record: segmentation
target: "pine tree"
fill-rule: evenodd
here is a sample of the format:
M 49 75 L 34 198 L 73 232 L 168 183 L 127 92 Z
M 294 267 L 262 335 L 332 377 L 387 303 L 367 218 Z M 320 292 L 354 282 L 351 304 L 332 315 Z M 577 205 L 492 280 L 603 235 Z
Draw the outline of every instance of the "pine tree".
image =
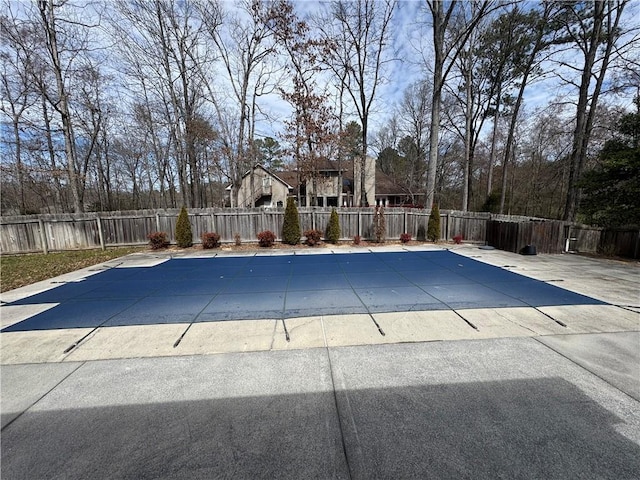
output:
M 298 212 L 297 208 L 292 197 L 288 197 L 287 204 L 285 210 L 283 225 L 282 242 L 291 245 L 295 245 L 300 242 L 301 234 Z
M 176 224 L 176 228 L 175 233 L 177 246 L 183 248 L 191 247 L 193 243 L 192 230 L 191 224 L 190 224 L 187 211 L 185 207 L 183 206 L 178 217 Z
M 326 240 L 331 243 L 337 244 L 340 238 L 341 234 L 339 219 L 337 212 L 334 207 L 332 210 L 328 226 L 326 232 Z
M 441 234 L 440 221 L 440 216 L 438 204 L 434 204 L 431 211 L 428 222 L 427 231 L 427 237 L 430 241 L 437 242 L 440 238 Z

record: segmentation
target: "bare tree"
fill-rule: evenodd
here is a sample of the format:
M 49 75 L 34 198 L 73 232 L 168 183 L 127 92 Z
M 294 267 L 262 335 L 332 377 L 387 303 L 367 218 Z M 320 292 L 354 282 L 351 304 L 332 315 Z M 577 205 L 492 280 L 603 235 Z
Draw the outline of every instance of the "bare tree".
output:
M 494 2 L 486 0 L 474 3 L 474 11 L 465 24 L 464 28 L 452 29 L 453 19 L 464 14 L 464 10 L 470 4 L 455 0 L 426 0 L 427 7 L 431 17 L 432 23 L 434 57 L 432 66 L 433 90 L 430 130 L 430 142 L 426 188 L 426 203 L 429 207 L 434 202 L 438 161 L 438 146 L 440 130 L 441 103 L 444 85 L 458 57 L 464 49 L 469 37 L 476 27 L 480 20 L 497 8 Z
M 525 91 L 529 84 L 544 73 L 540 67 L 545 58 L 545 52 L 557 41 L 558 27 L 555 18 L 558 7 L 556 3 L 544 3 L 541 10 L 533 10 L 525 14 L 515 9 L 508 15 L 513 17 L 518 34 L 513 45 L 512 58 L 504 66 L 511 66 L 510 81 L 517 81 L 518 86 L 518 92 L 507 113 L 510 117 L 508 132 L 504 147 L 502 163 L 502 185 L 500 201 L 500 213 L 504 212 L 506 196 L 509 161 L 514 155 L 515 134 L 524 97 Z M 493 164 L 495 155 L 495 146 L 492 140 L 492 155 L 490 168 Z M 503 79 L 495 77 L 496 82 L 501 85 Z M 496 94 L 498 90 L 503 90 L 494 87 L 491 93 Z M 487 195 L 492 194 L 489 189 Z
M 18 190 L 18 206 L 21 214 L 25 214 L 27 209 L 25 195 L 25 180 L 24 175 L 25 167 L 23 163 L 21 125 L 24 121 L 24 115 L 39 98 L 35 94 L 30 71 L 30 49 L 27 44 L 29 33 L 13 29 L 13 23 L 10 18 L 3 15 L 0 18 L 0 29 L 6 33 L 5 41 L 9 47 L 0 52 L 0 59 L 2 66 L 0 90 L 1 94 L 0 111 L 8 117 L 12 128 L 15 157 L 15 172 Z
M 479 68 L 480 61 L 479 44 L 483 29 L 483 22 L 479 22 L 476 28 L 471 33 L 466 44 L 456 59 L 452 72 L 458 71 L 460 78 L 456 78 L 451 75 L 449 81 L 444 86 L 446 98 L 442 99 L 445 104 L 448 100 L 450 104 L 445 110 L 443 117 L 446 121 L 443 127 L 454 132 L 464 141 L 464 159 L 462 163 L 462 198 L 461 207 L 463 211 L 468 210 L 473 193 L 473 176 L 476 150 L 486 118 L 488 99 L 486 92 L 488 75 Z M 451 31 L 467 28 L 467 13 L 473 18 L 477 4 L 472 2 L 469 12 L 463 11 L 452 23 Z
M 368 151 L 368 134 L 369 120 L 378 87 L 383 81 L 384 65 L 391 60 L 384 55 L 389 42 L 391 17 L 397 4 L 396 0 L 357 0 L 353 1 L 337 1 L 332 4 L 333 16 L 338 23 L 340 33 L 336 43 L 344 46 L 333 52 L 338 71 L 347 73 L 342 80 L 357 112 L 362 129 L 362 142 L 360 190 L 361 194 L 360 206 L 367 205 L 365 182 L 365 162 Z
M 294 108 L 291 120 L 285 122 L 287 129 L 285 136 L 290 142 L 290 151 L 296 163 L 296 168 L 301 181 L 309 181 L 311 185 L 311 204 L 317 205 L 319 170 L 333 155 L 338 150 L 339 138 L 338 122 L 328 102 L 328 93 L 317 85 L 318 73 L 322 71 L 323 65 L 322 58 L 330 54 L 332 45 L 326 38 L 316 38 L 311 35 L 309 25 L 298 17 L 289 1 L 281 1 L 273 11 L 270 24 L 278 43 L 286 52 L 288 56 L 287 71 L 292 79 L 289 88 L 283 85 L 280 89 L 281 95 Z
M 431 85 L 425 81 L 418 81 L 406 87 L 398 109 L 398 116 L 401 120 L 402 127 L 405 137 L 396 143 L 399 152 L 404 154 L 406 177 L 403 184 L 411 196 L 411 203 L 417 204 L 415 195 L 423 190 L 424 176 L 426 169 L 426 164 L 429 124 L 429 116 L 431 105 Z
M 271 77 L 277 70 L 274 63 L 270 61 L 276 52 L 274 33 L 269 27 L 268 22 L 273 15 L 274 4 L 260 0 L 244 0 L 240 5 L 240 12 L 224 17 L 216 6 L 211 4 L 201 4 L 200 13 L 209 35 L 216 46 L 228 77 L 237 106 L 238 116 L 237 138 L 235 142 L 236 151 L 232 153 L 234 160 L 230 166 L 230 175 L 233 186 L 233 194 L 237 205 L 238 189 L 234 187 L 240 184 L 242 176 L 257 158 L 253 149 L 257 111 L 259 107 L 257 101 L 259 97 L 271 92 L 275 87 L 271 81 Z M 251 179 L 251 190 L 255 191 L 252 174 Z M 252 207 L 256 200 L 252 194 Z
M 55 91 L 51 92 L 47 89 L 43 89 L 44 94 L 51 105 L 60 116 L 65 146 L 66 162 L 69 184 L 73 198 L 74 211 L 81 212 L 85 209 L 82 200 L 83 181 L 78 174 L 78 162 L 77 147 L 69 89 L 71 76 L 75 73 L 70 67 L 78 60 L 80 53 L 88 49 L 88 31 L 91 26 L 81 23 L 77 18 L 67 22 L 61 16 L 61 12 L 65 7 L 74 8 L 68 1 L 40 0 L 38 4 L 38 23 L 44 33 L 47 58 L 46 65 L 50 69 L 55 80 Z
M 567 37 L 577 49 L 573 56 L 579 52 L 583 61 L 581 68 L 574 67 L 568 62 L 562 62 L 563 66 L 576 71 L 580 77 L 578 81 L 569 80 L 569 83 L 578 89 L 578 96 L 576 108 L 576 121 L 573 137 L 567 196 L 563 219 L 574 222 L 580 198 L 580 189 L 578 183 L 583 172 L 599 99 L 614 49 L 621 35 L 620 20 L 627 0 L 605 1 L 594 0 L 590 2 L 570 2 L 563 5 L 563 11 L 566 19 L 564 24 Z
M 177 175 L 183 204 L 189 207 L 202 206 L 202 178 L 198 160 L 197 142 L 198 121 L 204 101 L 205 82 L 201 74 L 204 66 L 212 60 L 205 39 L 205 32 L 193 0 L 176 3 L 168 0 L 154 0 L 150 1 L 134 0 L 127 1 L 121 0 L 116 5 L 119 15 L 112 20 L 111 25 L 123 46 L 125 58 L 138 74 L 138 92 L 143 91 L 144 96 L 150 95 L 164 112 L 172 152 L 175 158 Z
M 31 5 L 24 5 L 19 14 L 11 10 L 13 6 L 10 2 L 3 11 L 7 13 L 3 20 L 3 37 L 7 39 L 6 47 L 11 50 L 20 64 L 19 71 L 28 76 L 28 81 L 36 96 L 44 99 L 43 109 L 55 111 L 61 125 L 61 132 L 64 140 L 66 180 L 73 199 L 73 210 L 79 212 L 83 210 L 82 195 L 83 179 L 78 173 L 78 162 L 74 129 L 75 114 L 73 108 L 70 92 L 77 84 L 75 76 L 80 63 L 88 57 L 90 25 L 81 22 L 78 18 L 80 8 L 66 0 L 58 2 L 43 0 Z M 45 113 L 48 121 L 58 125 L 58 120 L 51 118 Z M 21 157 L 20 145 L 21 138 L 16 145 Z M 28 105 L 37 109 L 35 102 Z M 34 111 L 28 117 L 35 118 Z M 49 123 L 46 131 L 51 132 Z M 22 164 L 22 158 L 18 161 Z

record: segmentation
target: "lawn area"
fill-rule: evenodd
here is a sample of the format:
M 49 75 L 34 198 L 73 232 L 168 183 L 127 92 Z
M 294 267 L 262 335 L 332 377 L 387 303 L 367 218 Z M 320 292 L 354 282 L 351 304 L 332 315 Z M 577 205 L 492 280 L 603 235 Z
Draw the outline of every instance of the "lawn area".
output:
M 123 247 L 121 248 L 111 248 L 104 251 L 100 250 L 87 250 L 60 252 L 45 254 L 5 255 L 0 256 L 0 292 L 10 290 L 100 263 L 132 253 L 146 250 L 146 247 Z

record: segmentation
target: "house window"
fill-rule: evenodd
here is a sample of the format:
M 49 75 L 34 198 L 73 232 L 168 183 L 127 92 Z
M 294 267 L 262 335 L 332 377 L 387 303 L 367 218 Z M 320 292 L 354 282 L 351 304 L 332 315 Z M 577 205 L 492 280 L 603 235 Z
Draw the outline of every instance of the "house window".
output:
M 266 176 L 262 178 L 262 183 L 263 187 L 269 187 L 271 184 L 271 177 Z
M 338 205 L 338 197 L 327 197 L 327 207 L 337 207 Z

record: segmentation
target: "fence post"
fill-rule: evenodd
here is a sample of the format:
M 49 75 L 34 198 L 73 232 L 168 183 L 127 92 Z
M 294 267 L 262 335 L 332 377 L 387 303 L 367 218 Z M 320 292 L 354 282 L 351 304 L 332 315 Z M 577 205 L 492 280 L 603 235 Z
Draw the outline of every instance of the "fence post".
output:
M 159 214 L 157 211 L 155 215 L 156 219 L 156 231 L 160 232 L 160 221 Z
M 44 225 L 44 223 L 41 218 L 38 221 L 41 240 L 43 251 L 44 254 L 48 254 L 48 246 L 46 233 Z
M 450 230 L 450 212 L 447 212 L 445 218 L 446 225 L 445 232 L 445 240 L 448 240 L 450 237 L 451 239 Z
M 101 221 L 101 218 L 98 216 L 96 216 L 97 227 L 98 231 L 100 246 L 103 251 L 106 249 L 105 246 Z
M 362 227 L 361 229 L 362 224 L 361 219 L 361 212 L 362 211 L 358 210 L 357 224 L 358 226 L 357 230 L 358 232 L 358 236 L 361 237 L 362 235 Z
M 404 209 L 403 220 L 403 233 L 409 233 L 407 230 L 407 224 L 408 226 L 407 217 L 407 211 L 408 210 Z

